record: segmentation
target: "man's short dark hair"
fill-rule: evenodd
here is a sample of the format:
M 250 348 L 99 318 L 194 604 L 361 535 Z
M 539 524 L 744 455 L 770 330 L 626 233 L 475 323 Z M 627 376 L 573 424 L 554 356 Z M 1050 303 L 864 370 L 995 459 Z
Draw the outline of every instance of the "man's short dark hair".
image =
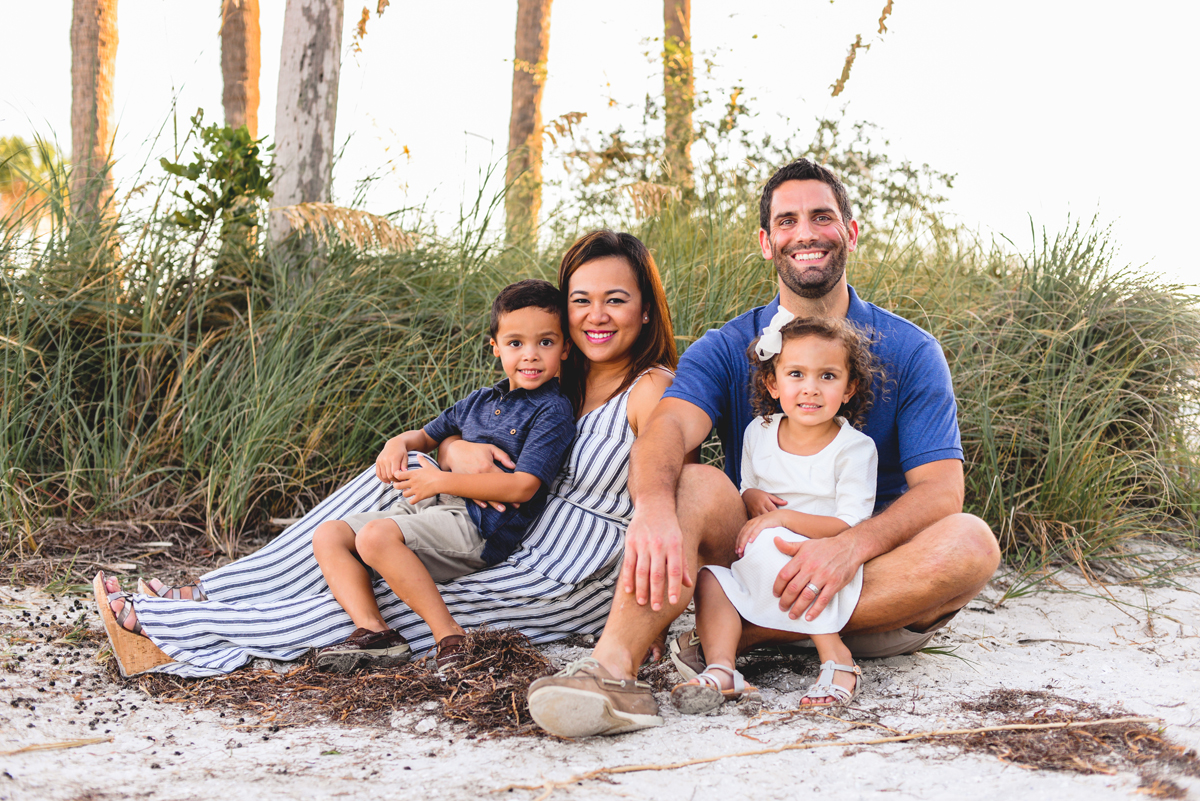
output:
M 853 218 L 853 212 L 846 188 L 830 169 L 804 158 L 800 158 L 782 167 L 769 179 L 764 187 L 760 201 L 760 225 L 763 230 L 770 232 L 771 208 L 774 191 L 784 182 L 794 180 L 816 180 L 827 184 L 833 191 L 843 222 L 848 224 Z
M 490 317 L 489 335 L 494 338 L 498 330 L 501 316 L 528 307 L 540 308 L 556 316 L 564 335 L 566 330 L 564 323 L 564 305 L 561 293 L 554 285 L 544 280 L 536 279 L 527 279 L 506 286 L 497 296 L 492 305 Z

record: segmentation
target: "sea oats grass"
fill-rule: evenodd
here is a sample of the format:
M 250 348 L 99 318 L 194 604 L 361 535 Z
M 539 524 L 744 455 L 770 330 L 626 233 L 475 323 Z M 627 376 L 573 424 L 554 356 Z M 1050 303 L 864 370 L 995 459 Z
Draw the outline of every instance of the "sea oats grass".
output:
M 307 209 L 303 239 L 272 247 L 261 225 L 241 250 L 200 243 L 168 219 L 166 190 L 140 214 L 121 206 L 90 221 L 73 220 L 53 191 L 37 228 L 11 214 L 0 226 L 0 350 L 4 395 L 0 410 L 0 547 L 28 557 L 58 529 L 85 530 L 91 521 L 124 521 L 201 530 L 214 550 L 232 557 L 247 538 L 269 534 L 269 519 L 296 517 L 371 462 L 388 435 L 427 422 L 454 400 L 501 377 L 486 343 L 487 309 L 501 286 L 525 277 L 554 278 L 558 256 L 581 231 L 600 221 L 644 238 L 661 268 L 681 350 L 723 321 L 774 296 L 774 274 L 758 247 L 756 187 L 743 175 L 709 170 L 687 202 L 666 195 L 637 214 L 611 207 L 555 218 L 538 247 L 506 248 L 492 218 L 501 201 L 480 196 L 447 233 L 329 209 Z M 1194 546 L 1197 508 L 1197 362 L 1200 357 L 1200 312 L 1195 291 L 1115 262 L 1108 232 L 1084 224 L 1040 235 L 1026 251 L 981 241 L 922 209 L 884 213 L 890 201 L 876 197 L 873 216 L 895 224 L 863 232 L 847 273 L 860 294 L 930 330 L 943 344 L 954 377 L 966 460 L 966 509 L 990 522 L 1010 563 L 1031 575 L 1052 564 L 1074 563 L 1101 575 L 1150 539 Z

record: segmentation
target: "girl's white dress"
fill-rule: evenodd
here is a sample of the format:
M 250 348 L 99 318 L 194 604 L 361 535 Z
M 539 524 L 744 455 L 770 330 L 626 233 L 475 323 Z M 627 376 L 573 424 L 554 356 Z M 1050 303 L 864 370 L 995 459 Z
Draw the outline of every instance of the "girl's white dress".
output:
M 876 490 L 877 454 L 874 441 L 839 417 L 835 419 L 841 429 L 833 441 L 815 455 L 803 456 L 785 452 L 778 444 L 779 413 L 771 416 L 765 428 L 760 417 L 748 425 L 744 437 L 741 490 L 757 488 L 787 501 L 785 509 L 816 515 L 837 517 L 852 527 L 872 515 Z M 863 571 L 861 566 L 850 584 L 840 590 L 817 618 L 809 622 L 802 617 L 792 620 L 781 608 L 771 589 L 778 574 L 791 557 L 777 550 L 775 538 L 801 543 L 809 538 L 779 526 L 762 531 L 754 542 L 747 545 L 742 558 L 734 562 L 731 568 L 708 566 L 743 619 L 761 627 L 812 634 L 837 633 L 844 627 L 856 606 L 861 592 Z

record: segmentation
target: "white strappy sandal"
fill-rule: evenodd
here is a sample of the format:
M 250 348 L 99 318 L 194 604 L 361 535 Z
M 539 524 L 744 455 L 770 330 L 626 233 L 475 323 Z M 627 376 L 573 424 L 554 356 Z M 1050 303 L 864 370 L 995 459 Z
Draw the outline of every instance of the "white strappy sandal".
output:
M 800 700 L 833 697 L 838 700 L 827 702 L 802 704 L 802 708 L 821 708 L 848 705 L 857 695 L 862 683 L 862 670 L 856 665 L 837 665 L 832 659 L 822 664 L 817 681 L 807 690 Z M 844 672 L 854 674 L 856 678 L 853 692 L 833 683 L 834 672 Z
M 740 698 L 744 693 L 757 692 L 756 688 L 746 684 L 742 674 L 731 667 L 722 664 L 714 663 L 709 665 L 692 680 L 675 686 L 670 694 L 672 703 L 682 714 L 701 714 L 712 710 L 722 705 L 727 700 Z M 723 672 L 732 679 L 733 685 L 732 689 L 722 689 L 721 681 L 713 672 L 714 670 Z

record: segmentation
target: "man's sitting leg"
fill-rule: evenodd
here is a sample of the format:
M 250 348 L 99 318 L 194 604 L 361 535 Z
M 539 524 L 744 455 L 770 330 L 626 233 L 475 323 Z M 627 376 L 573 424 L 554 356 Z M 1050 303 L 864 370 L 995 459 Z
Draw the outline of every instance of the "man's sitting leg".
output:
M 618 733 L 662 724 L 649 684 L 634 681 L 643 656 L 656 638 L 688 605 L 699 564 L 731 564 L 737 533 L 747 520 L 739 493 L 726 476 L 714 467 L 686 464 L 681 474 L 676 502 L 688 578 L 674 604 L 665 598 L 658 611 L 648 602 L 639 605 L 636 595 L 618 580 L 608 620 L 591 657 L 579 660 L 558 674 L 535 681 L 529 689 L 529 709 L 535 721 L 549 732 L 563 736 L 583 736 Z M 651 580 L 663 581 L 663 564 L 655 563 L 651 570 Z
M 866 563 L 861 598 L 841 636 L 855 657 L 887 657 L 913 653 L 926 646 L 936 632 L 985 587 L 999 565 L 1000 551 L 995 538 L 987 524 L 977 516 L 961 513 L 948 516 L 920 532 L 907 543 Z M 762 630 L 750 629 L 744 634 L 740 652 L 772 643 Z

